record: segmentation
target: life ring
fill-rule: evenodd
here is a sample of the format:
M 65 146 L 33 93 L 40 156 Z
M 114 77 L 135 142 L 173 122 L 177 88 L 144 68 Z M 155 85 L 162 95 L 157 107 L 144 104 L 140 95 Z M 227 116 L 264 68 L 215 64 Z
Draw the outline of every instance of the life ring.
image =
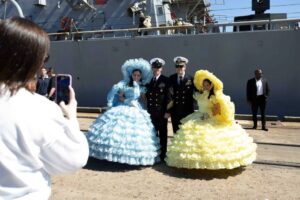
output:
M 60 24 L 62 29 L 66 31 L 70 31 L 70 30 L 72 23 L 73 20 L 69 17 L 63 17 L 61 20 L 61 24 Z

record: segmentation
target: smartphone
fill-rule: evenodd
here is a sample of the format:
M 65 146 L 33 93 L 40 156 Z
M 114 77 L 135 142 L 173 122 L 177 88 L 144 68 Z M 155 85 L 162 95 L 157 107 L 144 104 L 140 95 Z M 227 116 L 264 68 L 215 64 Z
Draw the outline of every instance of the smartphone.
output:
M 62 101 L 64 101 L 66 105 L 67 103 L 68 105 L 70 98 L 70 93 L 69 86 L 73 85 L 72 84 L 72 76 L 69 74 L 59 74 L 57 75 L 56 76 L 56 86 L 55 95 L 56 93 L 55 100 L 57 104 L 58 102 L 58 104 Z

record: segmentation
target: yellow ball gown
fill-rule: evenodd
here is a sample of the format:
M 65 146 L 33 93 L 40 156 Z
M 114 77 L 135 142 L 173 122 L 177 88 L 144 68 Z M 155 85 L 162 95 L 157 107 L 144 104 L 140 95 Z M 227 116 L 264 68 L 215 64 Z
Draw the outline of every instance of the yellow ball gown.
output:
M 251 164 L 256 158 L 256 149 L 257 147 L 253 140 L 240 125 L 235 122 L 234 117 L 234 104 L 230 101 L 230 97 L 223 94 L 222 90 L 223 86 L 222 82 L 211 73 L 205 70 L 198 70 L 195 75 L 194 83 L 198 90 L 202 90 L 202 83 L 205 78 L 208 78 L 213 83 L 215 95 L 213 95 L 208 99 L 209 92 L 205 91 L 202 93 L 197 93 L 193 96 L 197 101 L 199 109 L 185 118 L 181 120 L 180 128 L 175 135 L 168 148 L 166 160 L 167 165 L 180 168 L 201 169 L 231 169 Z M 213 111 L 215 105 L 218 105 L 217 114 Z

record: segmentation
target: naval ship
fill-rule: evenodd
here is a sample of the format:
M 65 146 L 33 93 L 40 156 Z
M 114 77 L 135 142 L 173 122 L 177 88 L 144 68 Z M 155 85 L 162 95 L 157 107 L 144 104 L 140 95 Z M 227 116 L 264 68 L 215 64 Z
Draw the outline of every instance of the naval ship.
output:
M 106 96 L 112 85 L 122 79 L 121 66 L 128 58 L 143 58 L 148 60 L 154 57 L 160 57 L 167 61 L 162 73 L 169 75 L 175 72 L 173 58 L 177 56 L 183 56 L 189 59 L 187 73 L 191 74 L 200 69 L 206 69 L 212 72 L 224 82 L 224 93 L 230 96 L 236 107 L 236 113 L 246 114 L 251 112 L 246 100 L 246 81 L 253 77 L 255 69 L 261 68 L 269 82 L 271 91 L 266 114 L 280 116 L 300 116 L 300 66 L 299 62 L 300 40 L 299 19 L 287 19 L 286 13 L 278 13 L 274 14 L 266 13 L 270 6 L 270 0 L 252 0 L 252 9 L 247 16 L 236 16 L 233 23 L 218 23 L 210 12 L 211 1 L 205 0 L 45 0 L 0 0 L 0 18 L 4 19 L 16 16 L 24 17 L 32 20 L 41 26 L 48 33 L 51 40 L 50 59 L 46 66 L 55 68 L 56 73 L 67 73 L 72 75 L 79 106 L 96 107 L 106 106 Z

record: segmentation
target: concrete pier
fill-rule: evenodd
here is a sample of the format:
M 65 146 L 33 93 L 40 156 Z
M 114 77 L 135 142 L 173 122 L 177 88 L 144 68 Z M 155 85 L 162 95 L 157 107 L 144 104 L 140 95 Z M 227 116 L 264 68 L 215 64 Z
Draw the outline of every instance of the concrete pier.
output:
M 248 120 L 236 120 L 254 139 L 258 146 L 257 153 L 257 160 L 251 165 L 246 167 L 229 170 L 189 170 L 173 168 L 169 167 L 162 163 L 144 167 L 126 165 L 95 159 L 90 159 L 84 169 L 72 174 L 54 177 L 53 182 L 53 191 L 50 200 L 63 199 L 107 199 L 111 200 L 138 199 L 158 200 L 163 199 L 181 200 L 220 199 L 300 199 L 299 185 L 300 185 L 300 122 L 267 121 L 268 132 L 250 129 L 252 126 L 252 122 Z M 91 124 L 99 115 L 99 113 L 82 113 L 78 113 L 81 130 L 85 133 Z M 169 123 L 169 139 L 173 138 L 171 123 Z

